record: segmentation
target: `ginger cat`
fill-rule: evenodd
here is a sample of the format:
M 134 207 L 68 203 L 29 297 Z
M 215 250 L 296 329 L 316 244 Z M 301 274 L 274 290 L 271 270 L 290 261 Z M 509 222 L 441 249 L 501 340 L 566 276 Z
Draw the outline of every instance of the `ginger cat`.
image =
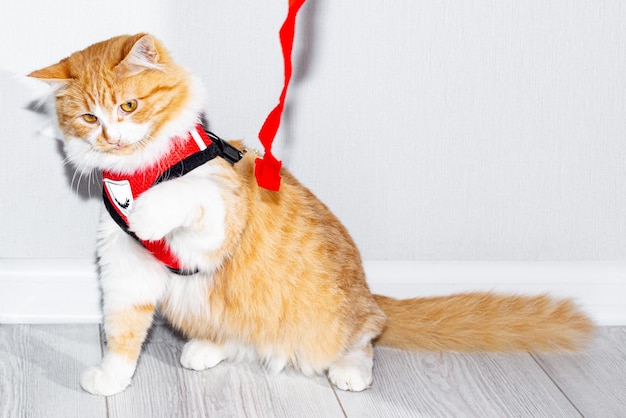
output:
M 289 366 L 308 375 L 326 373 L 334 385 L 343 390 L 361 391 L 372 385 L 373 343 L 410 350 L 499 351 L 542 351 L 579 349 L 591 334 L 592 323 L 568 301 L 553 300 L 545 296 L 527 297 L 474 293 L 445 297 L 398 300 L 369 293 L 359 253 L 345 228 L 321 201 L 284 169 L 279 193 L 258 188 L 254 175 L 255 152 L 244 152 L 241 143 L 233 143 L 236 149 L 207 134 L 200 125 L 204 99 L 199 81 L 175 63 L 161 43 L 149 34 L 116 37 L 93 45 L 29 76 L 55 84 L 57 121 L 65 136 L 64 147 L 68 158 L 81 172 L 103 171 L 105 206 L 100 222 L 97 247 L 107 346 L 102 363 L 83 372 L 80 385 L 92 394 L 112 395 L 128 387 L 156 308 L 188 339 L 179 361 L 184 367 L 196 370 L 211 368 L 226 359 L 252 354 L 275 373 Z M 198 161 L 194 159 L 208 150 L 214 154 Z M 174 167 L 186 167 L 186 173 L 172 174 Z

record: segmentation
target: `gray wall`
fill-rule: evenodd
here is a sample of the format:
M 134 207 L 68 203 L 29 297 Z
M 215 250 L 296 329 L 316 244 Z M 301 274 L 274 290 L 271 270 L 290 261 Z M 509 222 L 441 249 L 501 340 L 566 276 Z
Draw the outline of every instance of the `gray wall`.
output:
M 626 260 L 626 1 L 491 1 L 439 2 L 411 0 L 309 0 L 301 12 L 294 54 L 296 69 L 283 126 L 275 145 L 286 165 L 331 207 L 351 231 L 367 260 Z M 36 95 L 13 76 L 54 62 L 87 44 L 122 33 L 150 31 L 163 40 L 178 60 L 199 75 L 208 86 L 210 127 L 224 137 L 242 138 L 255 147 L 257 131 L 277 99 L 282 83 L 282 62 L 276 33 L 285 15 L 287 1 L 234 1 L 188 2 L 109 1 L 90 6 L 81 1 L 59 0 L 48 4 L 34 1 L 6 2 L 0 6 L 0 174 L 0 258 L 88 258 L 93 256 L 99 192 L 97 185 L 88 188 L 88 179 L 73 180 L 55 141 L 40 134 L 47 119 L 25 108 Z

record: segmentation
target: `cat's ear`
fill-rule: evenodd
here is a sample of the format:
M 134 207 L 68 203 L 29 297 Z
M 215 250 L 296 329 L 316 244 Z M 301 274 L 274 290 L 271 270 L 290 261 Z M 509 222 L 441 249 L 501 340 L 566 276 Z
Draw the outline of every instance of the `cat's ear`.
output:
M 28 76 L 52 83 L 67 83 L 70 79 L 70 71 L 68 61 L 67 59 L 64 59 L 58 63 L 42 69 L 31 72 Z
M 149 35 L 143 35 L 135 41 L 129 52 L 126 56 L 115 68 L 118 74 L 128 76 L 134 75 L 146 70 L 151 69 L 158 70 L 162 69 L 162 65 L 160 63 L 160 56 L 154 38 Z

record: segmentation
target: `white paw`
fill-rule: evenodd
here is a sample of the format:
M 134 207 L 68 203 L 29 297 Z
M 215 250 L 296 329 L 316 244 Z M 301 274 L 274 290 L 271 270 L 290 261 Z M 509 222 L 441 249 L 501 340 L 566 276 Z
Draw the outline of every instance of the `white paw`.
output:
M 140 238 L 144 240 L 160 240 L 175 229 L 182 226 L 187 226 L 190 222 L 191 215 L 189 206 L 186 203 L 185 199 L 170 186 L 175 185 L 173 180 L 158 185 L 142 194 L 134 203 L 132 208 L 128 216 L 129 228 L 134 233 Z
M 339 389 L 349 391 L 362 391 L 370 387 L 372 383 L 373 353 L 370 345 L 369 347 L 356 348 L 349 351 L 336 360 L 329 368 L 328 372 L 328 376 L 331 382 Z
M 193 370 L 203 370 L 214 367 L 222 361 L 227 358 L 227 356 L 222 347 L 215 344 L 209 341 L 203 340 L 191 340 L 184 345 L 180 360 L 183 367 Z
M 86 391 L 95 395 L 107 396 L 119 393 L 125 389 L 131 382 L 131 378 L 122 377 L 106 371 L 99 367 L 90 367 L 81 374 L 80 381 L 81 387 Z
M 371 369 L 368 370 L 363 368 L 355 367 L 348 367 L 334 366 L 329 369 L 328 376 L 332 383 L 338 388 L 345 391 L 352 391 L 357 392 L 362 391 L 370 387 L 372 383 L 372 374 Z

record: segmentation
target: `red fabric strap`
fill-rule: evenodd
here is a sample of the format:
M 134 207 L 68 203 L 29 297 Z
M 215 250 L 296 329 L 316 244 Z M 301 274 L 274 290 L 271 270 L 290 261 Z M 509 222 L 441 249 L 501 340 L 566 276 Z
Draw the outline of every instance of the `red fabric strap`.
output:
M 280 96 L 278 105 L 270 112 L 259 132 L 259 138 L 265 150 L 264 158 L 257 158 L 255 162 L 255 175 L 259 186 L 272 191 L 278 191 L 280 187 L 280 170 L 283 163 L 276 159 L 271 151 L 272 144 L 278 130 L 284 108 L 285 99 L 290 79 L 292 75 L 292 63 L 291 58 L 295 29 L 296 16 L 299 9 L 304 4 L 305 0 L 290 0 L 288 12 L 286 19 L 281 28 L 279 34 L 284 60 L 284 85 Z

